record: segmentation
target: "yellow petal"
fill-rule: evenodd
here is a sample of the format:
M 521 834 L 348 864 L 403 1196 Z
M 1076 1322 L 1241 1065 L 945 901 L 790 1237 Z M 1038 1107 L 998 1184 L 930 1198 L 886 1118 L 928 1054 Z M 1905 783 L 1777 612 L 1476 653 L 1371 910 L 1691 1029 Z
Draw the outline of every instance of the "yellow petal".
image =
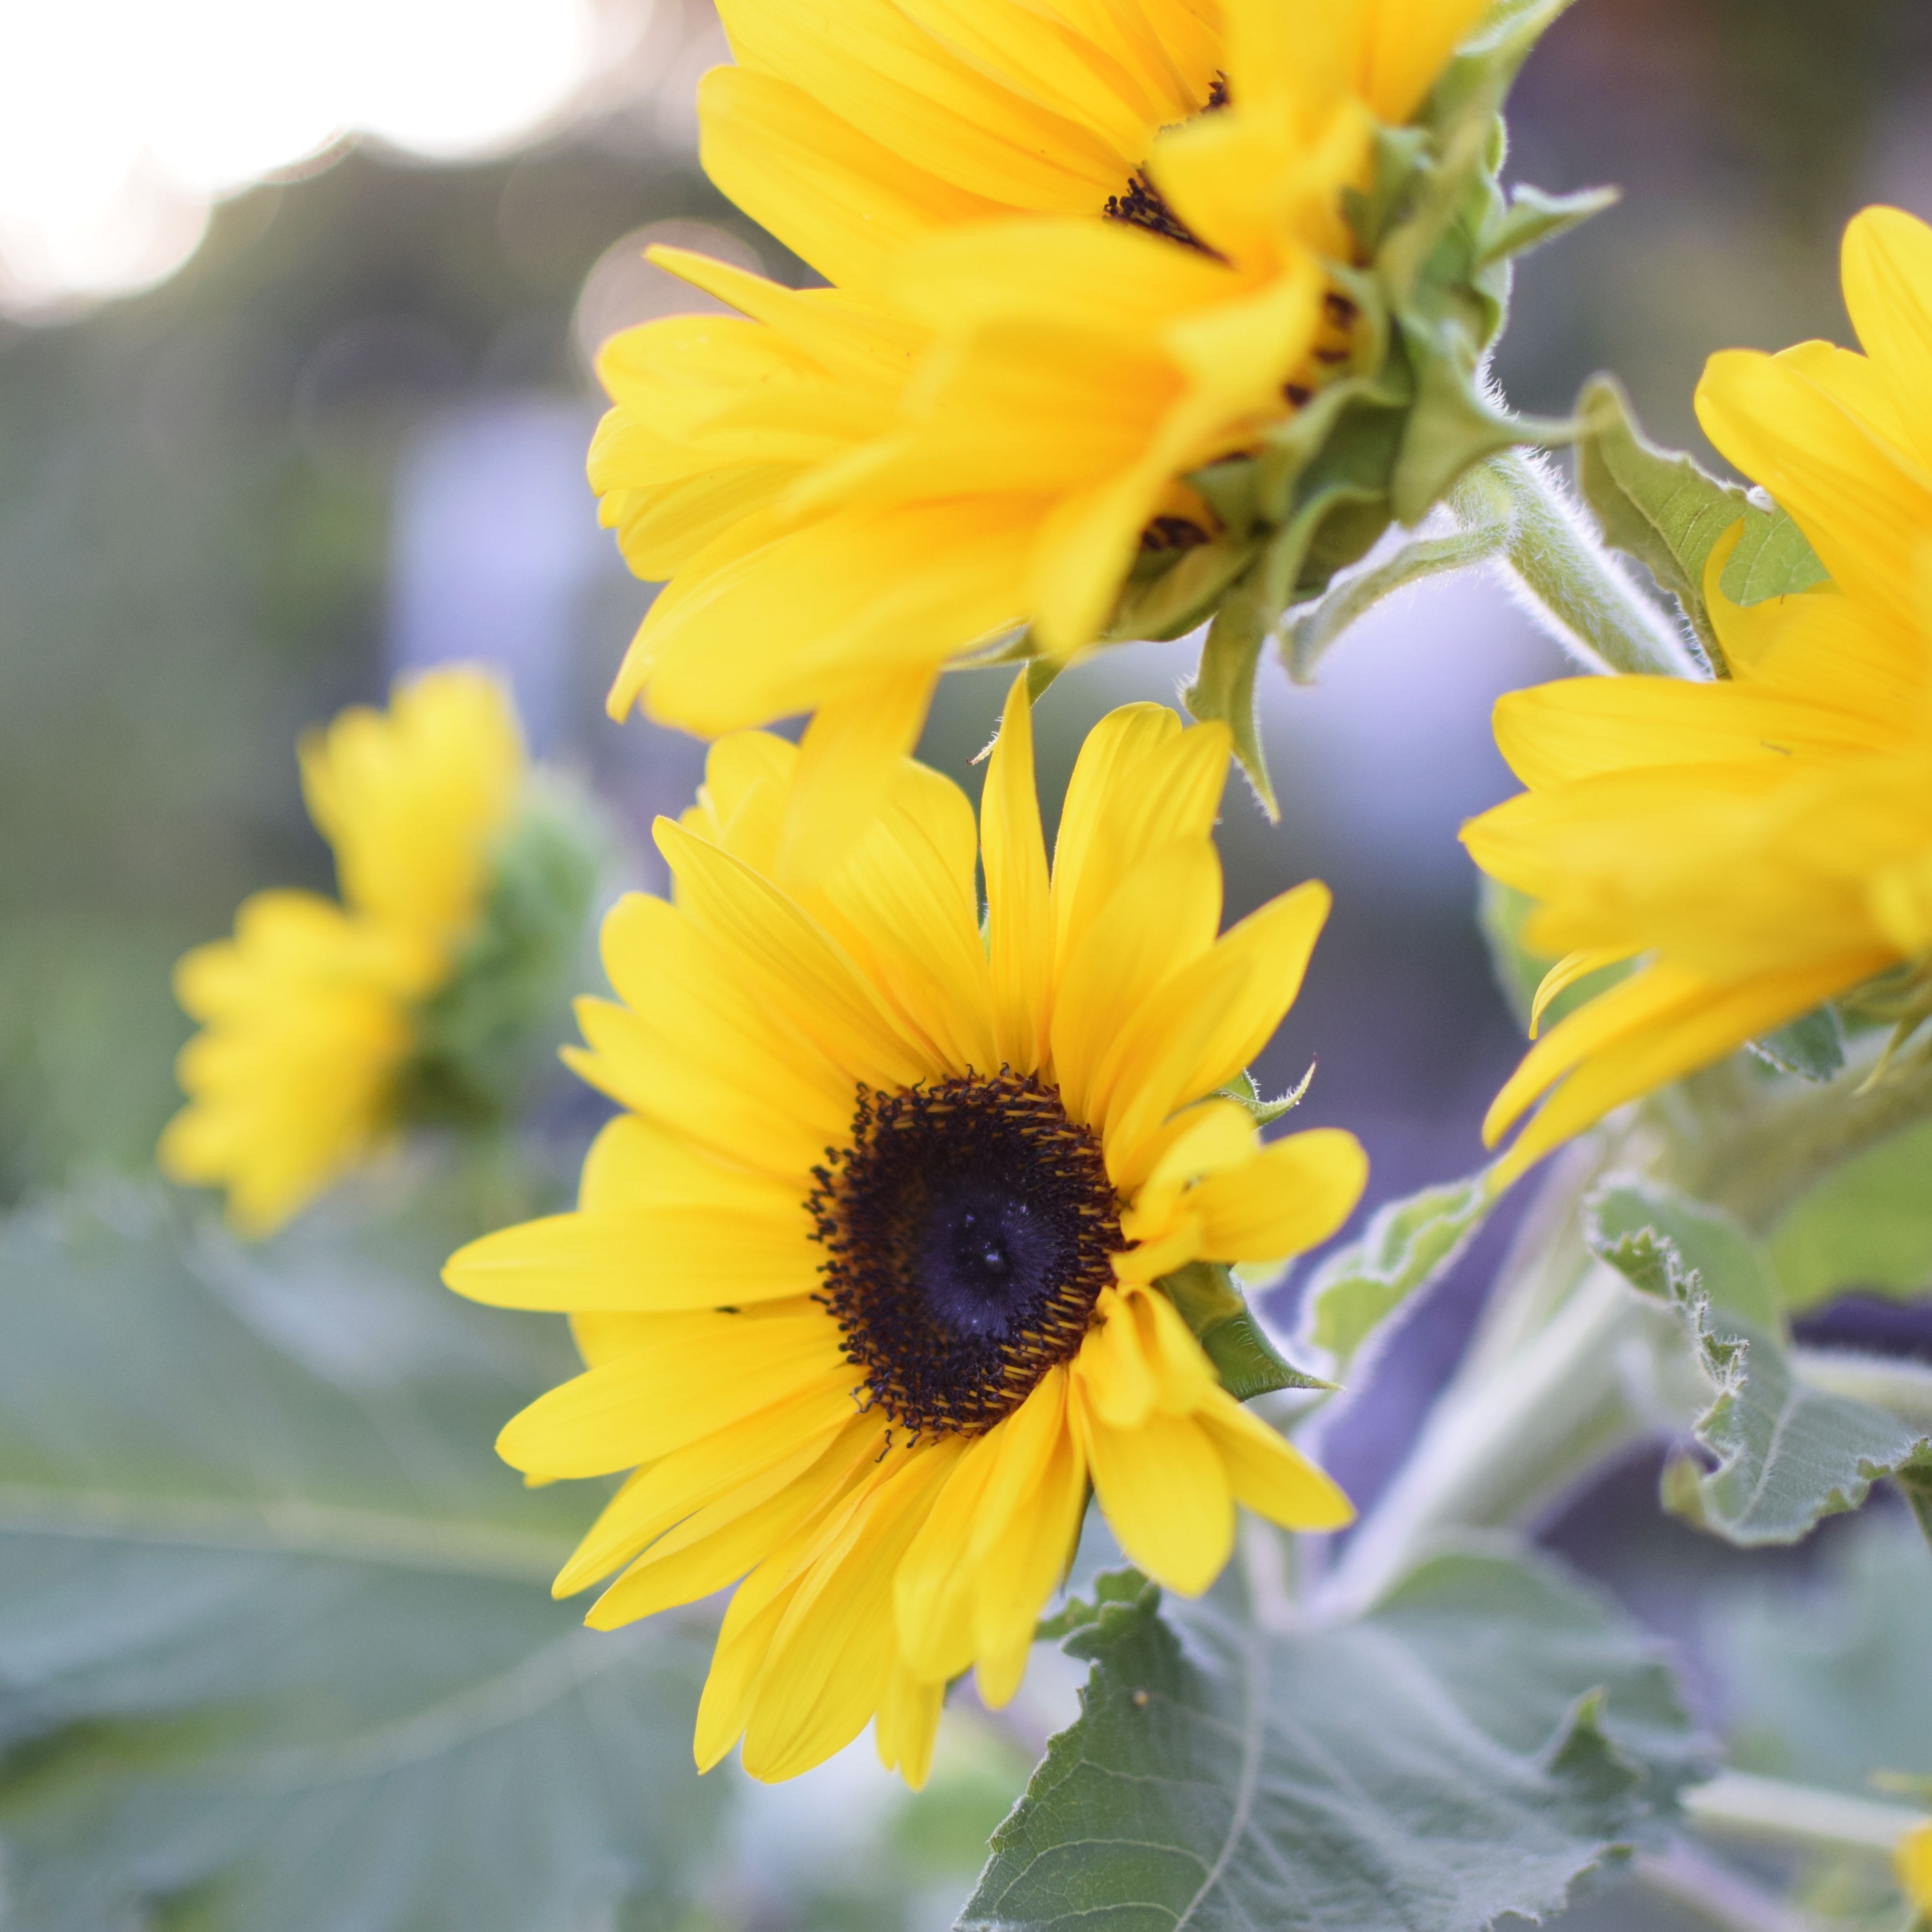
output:
M 1076 1377 L 1072 1410 L 1082 1436 L 1096 1492 L 1109 1526 L 1131 1562 L 1164 1586 L 1189 1597 L 1201 1594 L 1214 1581 L 1232 1550 L 1235 1526 L 1232 1496 L 1227 1468 L 1208 1432 L 1194 1419 L 1152 1411 L 1136 1426 L 1118 1430 L 1100 1418 L 1087 1400 L 1083 1378 Z
M 443 1279 L 455 1292 L 489 1305 L 540 1310 L 682 1310 L 760 1303 L 812 1292 L 824 1254 L 811 1244 L 811 1224 L 801 1197 L 779 1212 L 737 1214 L 714 1206 L 658 1208 L 643 1211 L 583 1211 L 545 1217 L 499 1231 L 465 1246 L 446 1264 Z M 747 1190 L 746 1210 L 758 1196 Z
M 839 1348 L 837 1328 L 820 1309 L 800 1317 L 761 1322 L 721 1313 L 667 1335 L 652 1348 L 592 1369 L 538 1398 L 506 1424 L 496 1443 L 503 1460 L 527 1474 L 554 1478 L 595 1475 L 616 1472 L 668 1454 L 766 1406 L 816 1388 L 851 1389 L 854 1377 Z
M 1354 1136 L 1337 1130 L 1316 1129 L 1272 1142 L 1249 1162 L 1210 1175 L 1189 1190 L 1186 1202 L 1202 1221 L 1202 1252 L 1207 1258 L 1223 1261 L 1272 1261 L 1304 1251 L 1324 1240 L 1342 1224 L 1359 1199 L 1367 1178 L 1367 1157 Z
M 778 856 L 779 878 L 788 885 L 818 880 L 847 855 L 885 804 L 902 760 L 914 750 L 923 725 L 937 678 L 932 670 L 922 668 L 883 677 L 821 704 L 804 734 Z
M 1010 688 L 988 766 L 981 806 L 982 839 L 988 908 L 988 944 L 996 1050 L 1000 1060 L 1024 1076 L 1038 1069 L 1047 1046 L 1052 974 L 1052 915 L 1046 855 L 1036 783 L 1027 675 L 1022 671 Z
M 1732 1052 L 1748 1040 L 1783 1024 L 1890 964 L 1889 953 L 1862 952 L 1763 974 L 1741 983 L 1708 982 L 1667 964 L 1648 966 L 1570 1014 L 1533 1047 L 1493 1102 L 1483 1125 L 1486 1144 L 1493 1144 L 1514 1120 L 1559 1079 L 1564 1083 L 1520 1137 L 1494 1172 L 1499 1187 L 1620 1104 Z
M 1842 280 L 1846 307 L 1862 343 L 1892 394 L 1900 421 L 1909 427 L 1909 442 L 1921 463 L 1932 468 L 1932 228 L 1900 209 L 1880 206 L 1862 210 L 1846 228 L 1842 251 Z
M 851 960 L 789 897 L 748 868 L 661 818 L 654 828 L 655 839 L 674 878 L 680 909 L 729 955 L 742 982 L 752 988 L 789 1027 L 810 1041 L 854 1080 L 879 1089 L 908 1085 L 927 1071 Z
M 1010 208 L 909 164 L 783 79 L 740 68 L 713 68 L 700 82 L 700 158 L 706 174 L 729 199 L 836 285 L 854 287 L 882 280 L 893 256 L 910 243 L 938 229 L 1009 214 Z
M 1339 1486 L 1292 1444 L 1223 1390 L 1216 1390 L 1215 1399 L 1202 1407 L 1196 1417 L 1222 1457 L 1236 1501 L 1258 1514 L 1287 1528 L 1316 1532 L 1333 1531 L 1354 1521 L 1355 1510 Z
M 927 1780 L 946 1687 L 944 1681 L 928 1681 L 916 1677 L 902 1659 L 890 1670 L 875 1721 L 875 1740 L 880 1762 L 888 1771 L 898 1769 L 910 1789 L 920 1790 Z
M 1065 963 L 1055 1002 L 1050 1036 L 1063 1102 L 1072 1118 L 1092 1124 L 1096 1118 L 1094 1082 L 1120 1032 L 1171 975 L 1204 952 L 1212 944 L 1221 910 L 1220 862 L 1211 842 L 1204 838 L 1176 843 L 1150 856 L 1123 879 L 1109 902 L 1085 928 Z

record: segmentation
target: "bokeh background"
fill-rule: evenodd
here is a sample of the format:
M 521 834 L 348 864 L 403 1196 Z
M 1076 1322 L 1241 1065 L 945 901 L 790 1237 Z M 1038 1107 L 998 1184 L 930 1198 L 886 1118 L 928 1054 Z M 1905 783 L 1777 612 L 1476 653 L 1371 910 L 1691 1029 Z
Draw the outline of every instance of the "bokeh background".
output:
M 178 1 L 169 9 L 3 0 L 0 61 L 0 1202 L 25 1200 L 100 1171 L 147 1171 L 185 1028 L 168 992 L 170 962 L 264 884 L 330 885 L 326 851 L 302 815 L 291 748 L 298 731 L 416 664 L 480 657 L 509 672 L 537 750 L 585 772 L 636 838 L 635 876 L 651 883 L 648 820 L 688 798 L 702 750 L 680 736 L 604 718 L 602 696 L 648 598 L 597 526 L 582 458 L 599 406 L 590 358 L 604 336 L 695 300 L 640 260 L 648 240 L 674 239 L 794 280 L 801 266 L 724 202 L 697 167 L 693 85 L 724 50 L 707 0 Z M 1690 397 L 1708 351 L 1846 334 L 1834 275 L 1838 235 L 1857 206 L 1882 199 L 1932 218 L 1932 13 L 1921 0 L 1580 0 L 1535 54 L 1514 99 L 1513 171 L 1553 191 L 1615 182 L 1624 202 L 1526 265 L 1497 373 L 1519 408 L 1560 414 L 1592 370 L 1615 368 L 1653 435 L 1701 449 Z M 1495 695 L 1563 668 L 1498 583 L 1470 577 L 1426 586 L 1377 611 L 1304 689 L 1270 676 L 1262 700 L 1282 823 L 1231 790 L 1223 835 L 1232 912 L 1310 874 L 1334 886 L 1337 907 L 1302 1000 L 1262 1070 L 1271 1090 L 1319 1061 L 1304 1118 L 1354 1129 L 1373 1158 L 1370 1203 L 1478 1164 L 1477 1120 L 1521 1042 L 1490 976 L 1456 826 L 1510 788 L 1486 728 Z M 752 1812 L 734 1849 L 744 1923 L 944 1923 L 1024 1761 L 996 1738 L 961 1772 L 963 1810 L 902 1814 L 863 1764 L 842 1762 Z M 1330 1438 L 1335 1466 L 1364 1497 L 1384 1477 L 1458 1344 L 1511 1221 L 1506 1213 L 1408 1327 Z M 1641 1466 L 1552 1526 L 1559 1543 L 1681 1636 L 1696 1588 L 1750 1564 L 1658 1525 Z M 1120 650 L 1060 681 L 1041 707 L 1043 780 L 1056 793 L 1085 727 L 1127 696 L 1171 697 L 1188 653 L 1168 646 Z M 950 682 L 928 728 L 925 754 L 974 789 L 1001 682 L 982 674 Z M 564 1098 L 545 1118 L 564 1156 L 594 1117 Z

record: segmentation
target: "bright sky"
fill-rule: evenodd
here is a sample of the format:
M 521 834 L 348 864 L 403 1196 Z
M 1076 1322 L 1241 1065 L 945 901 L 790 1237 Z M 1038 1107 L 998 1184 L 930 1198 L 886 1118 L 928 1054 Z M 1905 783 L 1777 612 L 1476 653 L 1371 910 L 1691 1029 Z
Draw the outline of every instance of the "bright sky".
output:
M 597 61 L 598 17 L 590 0 L 0 0 L 0 311 L 46 316 L 164 280 L 194 253 L 213 201 L 358 131 L 425 158 L 456 160 L 507 147 L 566 103 Z

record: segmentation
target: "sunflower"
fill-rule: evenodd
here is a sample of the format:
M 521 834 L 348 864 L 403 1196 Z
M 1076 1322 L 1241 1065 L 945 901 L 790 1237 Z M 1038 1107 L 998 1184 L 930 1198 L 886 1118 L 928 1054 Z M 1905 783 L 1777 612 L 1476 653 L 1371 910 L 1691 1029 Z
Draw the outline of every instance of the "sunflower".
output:
M 656 828 L 675 893 L 621 901 L 604 926 L 605 962 L 620 1003 L 584 1002 L 578 1071 L 623 1106 L 587 1157 L 578 1211 L 503 1230 L 460 1251 L 446 1276 L 458 1292 L 497 1305 L 568 1311 L 588 1369 L 509 1422 L 498 1448 L 533 1480 L 630 1473 L 555 1582 L 560 1596 L 611 1577 L 588 1619 L 608 1629 L 736 1584 L 698 1717 L 695 1756 L 708 1769 L 740 1741 L 752 1775 L 776 1780 L 820 1762 L 872 1720 L 884 1762 L 923 1780 L 946 1683 L 976 1664 L 982 1695 L 998 1705 L 1018 1687 L 1040 1612 L 1070 1564 L 1090 1487 L 1129 1557 L 1174 1589 L 1204 1590 L 1230 1554 L 1238 1503 L 1290 1527 L 1333 1529 L 1352 1514 L 1334 1484 L 1228 1395 L 1160 1280 L 1188 1263 L 1283 1257 L 1324 1238 L 1358 1199 L 1366 1164 L 1351 1136 L 1316 1130 L 1260 1145 L 1249 1108 L 1220 1094 L 1270 1036 L 1295 994 L 1329 902 L 1318 884 L 1298 887 L 1220 936 L 1220 866 L 1210 836 L 1230 760 L 1228 732 L 1144 704 L 1114 712 L 1088 738 L 1071 782 L 1048 872 L 1023 680 L 1015 685 L 990 760 L 980 820 L 950 780 L 904 760 L 886 806 L 842 862 L 808 888 L 786 890 L 774 868 L 802 760 L 784 740 L 747 732 L 717 743 L 695 808 Z
M 398 686 L 388 712 L 352 707 L 303 743 L 299 755 L 310 815 L 334 848 L 342 903 L 302 891 L 256 893 L 238 910 L 233 938 L 195 948 L 177 966 L 175 989 L 181 1004 L 203 1028 L 182 1049 L 177 1073 L 190 1102 L 165 1129 L 158 1150 L 164 1170 L 176 1181 L 226 1188 L 231 1220 L 250 1234 L 272 1232 L 371 1150 L 396 1124 L 402 1080 L 418 1047 L 417 1012 L 450 980 L 459 949 L 481 919 L 491 881 L 491 855 L 515 814 L 527 775 L 520 734 L 508 697 L 495 679 L 475 668 L 450 667 Z
M 807 872 L 830 861 L 880 799 L 948 662 L 1022 626 L 1057 661 L 1096 640 L 1140 554 L 1206 545 L 1220 525 L 1187 475 L 1256 444 L 1351 356 L 1357 316 L 1326 266 L 1352 253 L 1343 194 L 1366 182 L 1376 125 L 1407 120 L 1478 12 L 1481 0 L 1130 0 L 1124 5 L 1075 0 L 860 0 L 831 17 L 792 0 L 728 0 L 722 10 L 739 64 L 708 74 L 700 92 L 706 166 L 725 192 L 836 285 L 801 292 L 675 250 L 652 257 L 740 312 L 657 321 L 614 338 L 598 365 L 613 400 L 590 456 L 603 515 L 639 575 L 668 580 L 620 670 L 610 703 L 706 735 L 815 711 L 788 867 Z
M 1900 1882 L 1908 1900 L 1918 1908 L 1921 1913 L 1932 1917 L 1932 1822 L 1929 1822 L 1906 1836 L 1898 1849 L 1897 1862 Z
M 1864 997 L 1906 1021 L 1925 1015 L 1932 934 L 1932 229 L 1894 208 L 1874 208 L 1853 219 L 1843 245 L 1844 292 L 1863 353 L 1810 341 L 1775 356 L 1728 351 L 1712 358 L 1696 396 L 1700 421 L 1717 446 L 1790 513 L 1831 574 L 1818 590 L 1741 608 L 1724 601 L 1718 580 L 1736 534 L 1713 553 L 1705 586 L 1730 677 L 1705 683 L 1646 677 L 1575 680 L 1504 697 L 1496 707 L 1497 742 L 1528 790 L 1467 826 L 1463 837 L 1480 866 L 1539 901 L 1526 936 L 1558 961 L 1543 998 L 1598 965 L 1634 958 L 1637 970 L 1568 1016 L 1532 1048 L 1492 1106 L 1486 1129 L 1492 1140 L 1540 1096 L 1556 1090 L 1503 1163 L 1515 1173 L 1613 1108 L 1886 973 L 1891 978 Z

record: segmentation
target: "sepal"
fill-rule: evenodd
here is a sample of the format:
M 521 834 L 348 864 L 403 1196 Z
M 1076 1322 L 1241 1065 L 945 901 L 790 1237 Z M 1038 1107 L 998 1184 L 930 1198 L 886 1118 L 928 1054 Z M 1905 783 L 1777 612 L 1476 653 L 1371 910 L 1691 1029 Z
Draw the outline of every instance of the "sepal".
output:
M 417 1049 L 402 1075 L 398 1112 L 411 1123 L 482 1126 L 511 1118 L 566 1034 L 570 994 L 588 974 L 598 889 L 615 842 L 589 796 L 552 773 L 532 778 L 518 816 L 493 854 L 491 887 L 479 922 L 459 950 L 451 978 L 416 1014 Z
M 1240 1402 L 1283 1388 L 1332 1391 L 1337 1386 L 1294 1368 L 1276 1349 L 1253 1315 L 1228 1267 L 1224 1264 L 1197 1261 L 1161 1278 L 1156 1284 L 1178 1310 L 1212 1364 L 1223 1387 Z

